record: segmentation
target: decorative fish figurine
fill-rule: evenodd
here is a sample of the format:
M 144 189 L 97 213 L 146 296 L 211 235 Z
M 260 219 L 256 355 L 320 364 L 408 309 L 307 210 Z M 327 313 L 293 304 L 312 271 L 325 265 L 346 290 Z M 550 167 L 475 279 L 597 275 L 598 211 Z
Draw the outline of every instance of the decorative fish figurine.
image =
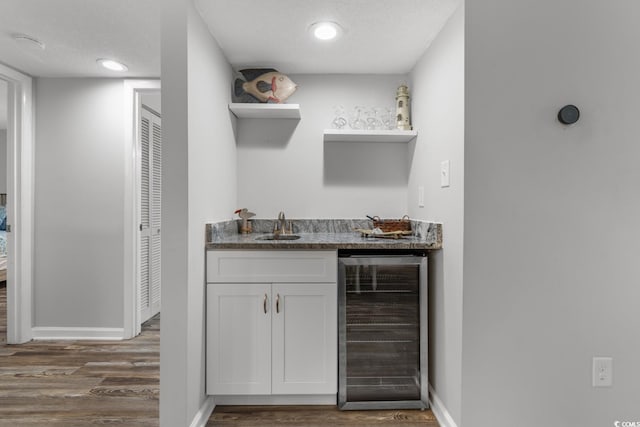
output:
M 235 102 L 262 103 L 282 103 L 295 92 L 297 85 L 287 76 L 274 69 L 268 68 L 261 68 L 259 69 L 249 69 L 239 70 L 244 78 L 236 78 L 234 85 Z

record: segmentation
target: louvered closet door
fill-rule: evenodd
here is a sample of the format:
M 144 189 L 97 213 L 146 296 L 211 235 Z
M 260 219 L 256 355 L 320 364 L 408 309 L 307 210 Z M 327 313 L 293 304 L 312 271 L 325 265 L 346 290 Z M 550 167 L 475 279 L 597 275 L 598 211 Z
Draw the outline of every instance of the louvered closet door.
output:
M 140 146 L 141 160 L 140 167 L 141 173 L 140 210 L 141 214 L 140 223 L 140 300 L 141 322 L 146 321 L 160 311 L 161 297 L 160 291 L 161 287 L 160 277 L 161 269 L 161 151 L 162 136 L 161 118 L 143 108 L 141 118 Z

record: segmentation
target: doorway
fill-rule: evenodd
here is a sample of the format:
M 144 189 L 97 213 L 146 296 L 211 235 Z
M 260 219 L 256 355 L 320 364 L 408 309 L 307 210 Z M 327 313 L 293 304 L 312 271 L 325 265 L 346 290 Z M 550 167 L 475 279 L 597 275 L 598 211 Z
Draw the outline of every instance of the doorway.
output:
M 6 243 L 6 216 L 7 160 L 6 156 L 7 152 L 7 111 L 8 107 L 7 88 L 8 86 L 5 80 L 0 80 L 0 344 L 5 344 L 7 340 L 7 290 L 6 286 L 7 268 Z
M 32 337 L 32 320 L 33 254 L 33 221 L 34 217 L 33 200 L 33 119 L 32 78 L 4 65 L 0 64 L 0 80 L 7 92 L 2 102 L 6 107 L 6 170 L 0 174 L 6 177 L 6 190 L 0 196 L 0 205 L 4 202 L 6 217 L 4 226 L 6 238 L 6 267 L 5 271 L 6 307 L 6 343 L 17 344 L 29 341 Z
M 160 164 L 154 168 L 158 178 L 154 187 L 154 177 L 149 181 L 145 177 L 147 192 L 155 192 L 159 197 L 142 198 L 143 168 L 147 168 L 146 173 L 153 172 L 153 162 L 160 162 L 161 148 L 161 127 L 160 80 L 125 80 L 125 105 L 124 114 L 127 121 L 125 139 L 126 166 L 125 172 L 125 244 L 123 253 L 124 257 L 124 339 L 139 335 L 144 318 L 160 308 L 160 239 L 159 215 L 160 203 Z M 151 149 L 144 157 L 142 151 L 143 119 L 147 122 L 148 127 L 147 143 Z M 143 212 L 152 215 L 151 207 L 155 200 L 157 214 L 155 219 L 145 214 L 146 220 L 142 222 Z M 159 271 L 154 281 L 153 273 L 154 269 Z M 143 156 L 148 163 L 143 166 Z M 157 132 L 154 136 L 154 125 Z M 154 247 L 157 257 L 153 254 Z M 154 286 L 158 291 L 154 293 Z

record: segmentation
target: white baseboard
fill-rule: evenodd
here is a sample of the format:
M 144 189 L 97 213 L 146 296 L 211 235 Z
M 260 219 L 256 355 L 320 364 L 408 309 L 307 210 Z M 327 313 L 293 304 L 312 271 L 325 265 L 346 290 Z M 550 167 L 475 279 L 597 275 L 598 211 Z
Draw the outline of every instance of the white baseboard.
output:
M 215 402 L 213 396 L 208 396 L 207 398 L 191 422 L 190 427 L 205 427 L 215 407 Z
M 431 409 L 438 422 L 441 427 L 457 427 L 455 422 L 449 413 L 444 404 L 437 395 L 430 384 L 429 386 L 429 391 L 430 403 Z
M 337 394 L 332 394 L 328 395 L 215 395 L 215 403 L 219 405 L 337 405 Z
M 96 328 L 74 327 L 34 327 L 32 330 L 32 338 L 35 340 L 122 340 L 124 335 L 124 328 Z

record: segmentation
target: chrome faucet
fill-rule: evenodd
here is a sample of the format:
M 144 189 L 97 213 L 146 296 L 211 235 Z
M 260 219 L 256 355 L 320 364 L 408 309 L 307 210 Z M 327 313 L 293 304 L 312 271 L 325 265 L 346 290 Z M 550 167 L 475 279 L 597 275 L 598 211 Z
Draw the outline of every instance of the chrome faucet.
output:
M 278 216 L 277 234 L 286 234 L 286 223 L 285 214 L 282 210 Z

